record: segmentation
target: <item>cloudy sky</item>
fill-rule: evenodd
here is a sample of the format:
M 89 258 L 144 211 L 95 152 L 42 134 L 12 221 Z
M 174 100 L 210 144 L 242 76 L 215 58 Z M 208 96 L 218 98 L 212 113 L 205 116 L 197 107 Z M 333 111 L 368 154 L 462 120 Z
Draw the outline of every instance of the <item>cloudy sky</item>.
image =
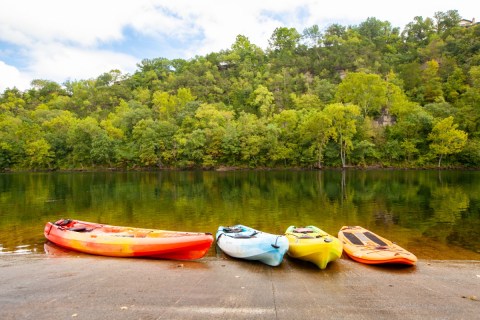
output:
M 268 40 L 276 27 L 294 27 L 301 33 L 305 28 L 317 24 L 323 31 L 329 24 L 356 25 L 371 17 L 391 22 L 393 26 L 403 28 L 416 16 L 431 17 L 439 11 L 457 10 L 463 18 L 471 19 L 480 12 L 480 5 L 475 0 L 410 0 L 396 1 L 374 0 L 235 0 L 19 0 L 0 0 L 0 93 L 9 88 L 28 89 L 32 79 L 45 79 L 62 83 L 67 80 L 77 80 L 94 78 L 113 69 L 120 69 L 124 74 L 136 71 L 136 64 L 145 58 L 165 57 L 169 59 L 180 58 L 186 59 L 230 48 L 238 34 L 246 36 L 253 43 L 263 48 L 267 48 Z

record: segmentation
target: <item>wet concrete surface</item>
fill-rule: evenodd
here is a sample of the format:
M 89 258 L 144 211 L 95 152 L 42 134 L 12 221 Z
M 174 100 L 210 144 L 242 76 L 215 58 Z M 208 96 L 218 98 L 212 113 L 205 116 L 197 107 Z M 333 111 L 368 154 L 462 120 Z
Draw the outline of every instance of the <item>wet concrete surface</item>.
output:
M 416 267 L 384 267 L 364 265 L 344 257 L 332 263 L 324 270 L 318 269 L 315 265 L 286 257 L 280 267 L 271 267 L 259 263 L 232 259 L 220 253 L 195 261 L 175 261 L 100 257 L 81 254 L 64 254 L 60 251 L 49 255 L 41 254 L 17 256 L 13 255 L 0 256 L 0 319 L 248 319 L 390 319 L 480 319 L 480 261 L 420 261 Z

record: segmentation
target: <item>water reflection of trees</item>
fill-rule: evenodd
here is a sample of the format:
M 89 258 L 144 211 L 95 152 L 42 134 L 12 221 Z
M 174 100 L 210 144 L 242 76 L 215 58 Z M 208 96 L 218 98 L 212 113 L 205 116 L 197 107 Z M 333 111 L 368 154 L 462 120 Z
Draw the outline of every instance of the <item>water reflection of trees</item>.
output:
M 340 226 L 358 224 L 386 233 L 397 232 L 407 238 L 412 234 L 420 234 L 446 243 L 454 242 L 475 250 L 480 250 L 478 231 L 480 227 L 480 173 L 474 172 L 444 171 L 439 181 L 437 171 L 337 170 L 327 171 L 290 171 L 178 172 L 71 173 L 7 174 L 0 177 L 0 231 L 16 228 L 18 237 L 24 224 L 37 225 L 35 239 L 41 238 L 43 222 L 67 216 L 107 223 L 157 228 L 213 232 L 219 224 L 248 224 L 271 232 L 282 233 L 288 225 L 315 224 L 331 233 L 336 233 Z

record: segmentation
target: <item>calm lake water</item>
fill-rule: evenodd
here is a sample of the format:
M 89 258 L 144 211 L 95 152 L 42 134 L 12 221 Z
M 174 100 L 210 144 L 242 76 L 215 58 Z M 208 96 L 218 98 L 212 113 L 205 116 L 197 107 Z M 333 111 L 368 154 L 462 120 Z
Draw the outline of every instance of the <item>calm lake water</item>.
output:
M 186 231 L 215 232 L 219 225 L 244 224 L 267 232 L 281 234 L 291 225 L 315 225 L 335 236 L 342 225 L 360 225 L 392 240 L 414 253 L 421 259 L 469 259 L 480 260 L 480 171 L 439 171 L 363 170 L 333 171 L 244 171 L 222 172 L 155 172 L 29 173 L 0 174 L 0 254 L 45 254 L 43 231 L 44 223 L 62 218 L 70 218 L 116 225 Z

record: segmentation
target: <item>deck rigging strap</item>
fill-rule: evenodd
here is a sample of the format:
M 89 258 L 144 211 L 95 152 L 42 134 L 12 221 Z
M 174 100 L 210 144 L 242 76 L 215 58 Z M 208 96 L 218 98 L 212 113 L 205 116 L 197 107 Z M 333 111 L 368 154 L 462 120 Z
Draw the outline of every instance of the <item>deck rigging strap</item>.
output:
M 220 235 L 224 235 L 235 239 L 248 239 L 254 237 L 259 232 L 255 231 L 250 234 L 245 234 L 235 233 L 233 234 L 223 233 Z M 219 237 L 220 239 L 220 236 Z

